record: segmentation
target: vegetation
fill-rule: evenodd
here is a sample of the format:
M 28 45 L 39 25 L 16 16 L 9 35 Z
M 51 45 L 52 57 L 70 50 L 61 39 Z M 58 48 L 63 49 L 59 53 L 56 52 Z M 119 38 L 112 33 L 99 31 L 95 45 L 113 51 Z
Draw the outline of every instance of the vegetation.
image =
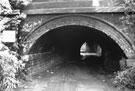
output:
M 117 74 L 114 80 L 114 84 L 115 84 L 120 87 L 122 88 L 126 88 L 135 89 L 135 66 L 131 66 L 133 67 L 127 67 L 126 69 L 119 72 Z M 133 27 L 135 27 L 135 1 L 133 0 L 123 0 L 125 1 L 124 5 L 125 9 L 125 17 L 124 15 L 121 19 L 123 23 L 124 27 L 125 25 L 125 30 L 129 29 Z
M 125 12 L 125 16 L 124 16 L 121 18 L 123 22 L 123 23 L 125 26 L 128 25 L 128 27 L 131 26 L 135 26 L 135 1 L 133 0 L 123 0 L 125 1 L 123 7 L 124 5 Z
M 123 71 L 118 72 L 114 80 L 114 84 L 121 88 L 126 88 L 135 89 L 135 66 L 131 67 L 130 67 L 126 69 Z
M 17 76 L 20 70 L 21 71 L 25 66 L 24 60 L 20 57 L 18 50 L 21 45 L 19 43 L 19 36 L 16 37 L 16 39 L 17 39 L 15 43 L 4 43 L 2 40 L 2 35 L 3 31 L 9 30 L 13 31 L 12 30 L 16 32 L 16 35 L 18 35 L 19 31 L 20 23 L 21 25 L 22 20 L 26 18 L 26 15 L 22 13 L 21 12 L 21 8 L 29 4 L 30 1 L 28 0 L 0 0 L 0 91 L 14 91 L 14 87 L 15 88 L 19 85 L 20 81 L 18 77 Z M 18 12 L 14 13 L 15 8 L 16 10 L 17 8 Z

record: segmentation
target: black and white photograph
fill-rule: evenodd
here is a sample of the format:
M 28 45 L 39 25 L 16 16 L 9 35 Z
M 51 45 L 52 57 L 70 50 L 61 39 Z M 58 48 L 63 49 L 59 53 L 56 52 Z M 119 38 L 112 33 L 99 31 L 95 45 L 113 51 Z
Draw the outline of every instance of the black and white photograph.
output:
M 135 0 L 0 0 L 0 91 L 135 91 Z

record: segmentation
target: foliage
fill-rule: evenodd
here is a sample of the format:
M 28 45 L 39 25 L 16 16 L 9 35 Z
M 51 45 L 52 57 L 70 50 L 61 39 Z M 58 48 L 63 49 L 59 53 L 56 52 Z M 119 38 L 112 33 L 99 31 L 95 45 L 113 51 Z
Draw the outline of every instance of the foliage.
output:
M 124 25 L 133 26 L 135 26 L 135 14 L 134 16 L 135 12 L 135 1 L 133 0 L 124 0 L 124 2 L 125 2 L 123 6 L 124 6 L 125 12 L 125 16 L 124 16 L 120 19 L 122 20 Z
M 0 14 L 4 14 L 2 13 L 7 14 L 8 14 L 12 12 L 11 6 L 9 1 L 7 0 L 0 0 Z
M 118 72 L 114 80 L 114 84 L 122 88 L 126 88 L 125 87 L 132 89 L 135 89 L 135 65 L 134 67 L 130 67 L 127 69 L 126 69 L 123 71 Z
M 2 44 L 0 44 L 1 45 L 0 54 L 0 63 L 1 67 L 0 65 L 1 69 L 0 71 L 1 73 L 3 82 L 2 80 L 1 83 L 1 90 L 8 91 L 12 91 L 12 88 L 14 88 L 19 84 L 19 80 L 16 79 L 16 74 L 18 70 L 23 68 L 25 65 L 22 61 L 17 59 L 17 53 L 9 50 L 9 48 Z
M 135 89 L 135 66 L 131 66 L 133 67 L 129 67 L 126 69 L 117 73 L 115 78 L 114 80 L 114 84 L 122 88 L 126 88 Z M 121 17 L 122 22 L 125 28 L 124 28 L 125 30 L 129 29 L 133 27 L 135 27 L 135 1 L 133 0 L 124 0 L 124 4 L 123 5 L 125 10 L 124 14 L 125 12 L 125 16 Z
M 14 91 L 14 87 L 15 88 L 19 85 L 20 81 L 17 77 L 18 74 L 21 69 L 22 71 L 25 66 L 24 59 L 21 59 L 20 54 L 19 56 L 18 50 L 20 45 L 17 39 L 16 42 L 14 43 L 3 43 L 1 39 L 2 32 L 6 30 L 15 30 L 17 35 L 19 30 L 19 27 L 22 21 L 22 20 L 26 18 L 26 15 L 20 12 L 15 15 L 12 15 L 14 9 L 21 9 L 21 7 L 26 6 L 29 2 L 29 0 L 0 0 L 0 31 L 0 91 Z M 18 38 L 18 35 L 17 37 L 18 40 L 19 38 Z M 13 16 L 10 16 L 11 15 Z
M 21 31 L 25 32 L 29 32 L 33 30 L 35 27 L 39 26 L 42 22 L 42 20 L 40 20 L 36 22 L 26 23 L 24 24 L 22 30 Z
M 12 5 L 13 8 L 18 9 L 23 8 L 21 7 L 26 6 L 33 0 L 9 0 L 11 5 Z

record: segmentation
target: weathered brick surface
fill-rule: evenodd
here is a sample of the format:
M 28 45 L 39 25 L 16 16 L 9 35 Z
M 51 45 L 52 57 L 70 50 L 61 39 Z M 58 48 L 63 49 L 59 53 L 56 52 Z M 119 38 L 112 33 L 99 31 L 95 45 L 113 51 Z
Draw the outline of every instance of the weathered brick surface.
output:
M 50 68 L 59 64 L 62 62 L 62 58 L 60 56 L 53 53 L 38 53 L 36 54 L 32 54 L 30 55 L 28 64 L 26 65 L 28 72 L 28 74 L 32 75 L 37 74 L 41 72 L 45 71 Z

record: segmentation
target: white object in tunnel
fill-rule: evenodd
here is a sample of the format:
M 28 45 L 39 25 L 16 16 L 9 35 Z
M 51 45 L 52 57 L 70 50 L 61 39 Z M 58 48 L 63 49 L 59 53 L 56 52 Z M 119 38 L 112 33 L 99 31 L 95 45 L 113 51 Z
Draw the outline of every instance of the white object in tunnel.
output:
M 92 51 L 89 45 L 85 42 L 81 47 L 80 50 L 80 54 L 82 57 L 82 59 L 85 59 L 89 56 L 101 56 L 102 50 L 99 44 L 98 46 L 96 43 L 94 50 L 95 51 Z
M 83 53 L 90 53 L 90 49 L 89 45 L 85 42 L 81 47 L 80 52 Z

